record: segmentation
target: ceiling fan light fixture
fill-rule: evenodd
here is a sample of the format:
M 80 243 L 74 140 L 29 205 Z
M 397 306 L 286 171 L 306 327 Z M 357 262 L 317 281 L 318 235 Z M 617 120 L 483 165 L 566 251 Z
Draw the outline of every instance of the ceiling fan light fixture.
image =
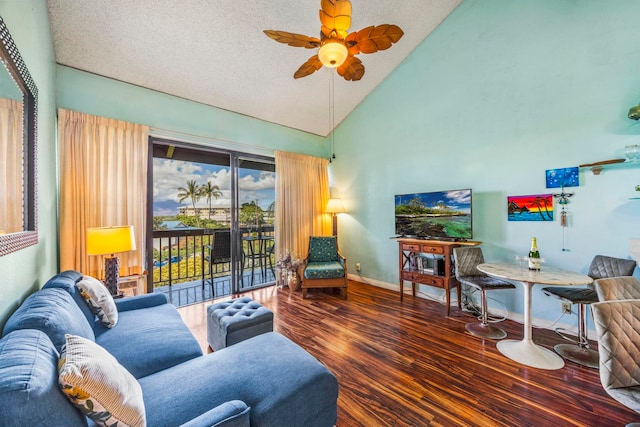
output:
M 320 48 L 318 52 L 318 57 L 324 66 L 331 68 L 336 68 L 342 65 L 346 60 L 348 55 L 348 51 L 345 45 L 341 41 L 337 40 L 330 40 L 323 44 Z

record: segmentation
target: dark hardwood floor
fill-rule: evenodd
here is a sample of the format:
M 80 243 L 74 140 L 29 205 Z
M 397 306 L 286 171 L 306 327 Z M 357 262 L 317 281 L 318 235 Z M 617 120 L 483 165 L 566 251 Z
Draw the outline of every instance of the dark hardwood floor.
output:
M 465 332 L 464 324 L 474 319 L 471 315 L 452 307 L 451 317 L 444 317 L 445 307 L 438 303 L 409 296 L 400 302 L 398 293 L 350 280 L 347 301 L 326 290 L 309 291 L 309 299 L 302 299 L 300 293 L 272 287 L 245 293 L 273 311 L 275 316 L 275 330 L 293 340 L 326 365 L 338 378 L 340 389 L 337 426 L 622 426 L 631 421 L 640 421 L 640 415 L 626 408 L 607 395 L 600 383 L 598 371 L 567 362 L 563 369 L 551 371 L 530 368 L 509 360 L 497 351 L 495 341 L 478 339 Z M 206 302 L 178 309 L 206 352 Z M 550 348 L 563 340 L 552 331 L 534 328 L 533 337 L 536 342 Z M 524 331 L 521 324 L 508 320 L 500 324 L 512 338 L 521 339 Z

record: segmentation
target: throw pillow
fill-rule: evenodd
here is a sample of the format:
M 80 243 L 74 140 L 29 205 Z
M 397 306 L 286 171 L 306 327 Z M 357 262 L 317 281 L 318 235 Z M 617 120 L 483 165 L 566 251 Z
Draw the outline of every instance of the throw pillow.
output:
M 114 327 L 117 323 L 118 319 L 118 312 L 114 301 L 106 286 L 98 280 L 90 276 L 85 276 L 76 285 L 81 295 L 88 305 L 91 310 L 105 327 L 110 328 Z
M 58 383 L 63 392 L 76 407 L 85 415 L 101 426 L 114 426 L 118 427 L 131 426 L 142 427 L 146 426 L 146 417 L 141 387 L 135 378 L 109 353 L 103 348 L 94 342 L 78 336 L 66 334 L 66 343 L 60 354 Z

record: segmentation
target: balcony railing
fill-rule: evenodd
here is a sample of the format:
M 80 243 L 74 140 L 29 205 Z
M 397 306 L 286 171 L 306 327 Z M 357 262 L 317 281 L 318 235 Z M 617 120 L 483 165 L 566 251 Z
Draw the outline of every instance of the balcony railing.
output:
M 216 229 L 200 229 L 190 228 L 182 230 L 154 230 L 153 235 L 153 250 L 154 256 L 152 269 L 154 292 L 166 293 L 171 303 L 177 306 L 187 305 L 232 294 L 231 283 L 231 262 L 218 263 L 210 274 L 208 255 L 209 248 L 213 243 L 213 234 Z M 242 249 L 239 262 L 240 286 L 243 290 L 261 287 L 274 283 L 273 268 L 275 264 L 274 253 L 267 250 L 273 245 L 274 228 L 266 226 L 259 229 L 241 229 L 242 237 Z

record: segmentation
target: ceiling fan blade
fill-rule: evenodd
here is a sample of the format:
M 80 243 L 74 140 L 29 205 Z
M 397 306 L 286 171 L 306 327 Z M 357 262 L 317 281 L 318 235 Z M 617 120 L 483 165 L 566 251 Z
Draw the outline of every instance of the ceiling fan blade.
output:
M 331 37 L 331 34 L 335 31 L 337 37 L 343 39 L 347 36 L 351 23 L 351 16 L 352 8 L 349 0 L 321 0 L 321 8 L 319 12 L 320 20 L 322 25 L 321 32 L 327 37 Z
M 367 54 L 374 53 L 378 51 L 388 49 L 392 44 L 397 42 L 405 33 L 396 25 L 388 24 L 383 24 L 378 26 L 373 26 L 367 27 L 354 33 L 349 34 L 346 41 L 347 46 L 349 46 L 351 41 L 356 43 L 360 52 Z
M 281 43 L 287 44 L 294 47 L 303 47 L 309 49 L 316 48 L 320 46 L 320 40 L 316 38 L 298 34 L 281 31 L 271 30 L 264 30 L 265 34 L 272 39 Z
M 336 69 L 339 75 L 343 77 L 346 81 L 356 81 L 360 80 L 363 76 L 365 72 L 365 68 L 361 61 L 357 58 L 353 56 L 348 56 L 344 63 Z
M 323 67 L 322 63 L 318 57 L 318 55 L 314 55 L 307 60 L 294 74 L 294 78 L 296 79 L 308 76 L 318 70 Z

